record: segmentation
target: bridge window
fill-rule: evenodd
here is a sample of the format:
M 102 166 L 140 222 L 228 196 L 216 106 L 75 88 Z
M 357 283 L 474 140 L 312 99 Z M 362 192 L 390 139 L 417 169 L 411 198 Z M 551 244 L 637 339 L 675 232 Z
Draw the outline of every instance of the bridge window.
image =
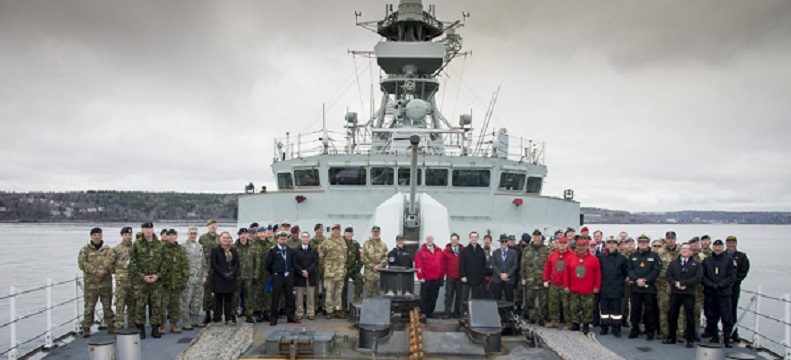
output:
M 366 185 L 366 169 L 363 167 L 331 167 L 329 170 L 329 181 L 330 185 Z
M 510 190 L 523 191 L 525 187 L 526 178 L 525 174 L 518 173 L 503 172 L 501 175 L 498 190 Z
M 469 170 L 453 170 L 452 179 L 452 185 L 460 187 L 489 187 L 490 183 L 490 170 L 474 169 Z
M 448 186 L 448 169 L 432 169 L 428 168 L 430 169 L 426 169 L 426 186 Z
M 540 194 L 542 186 L 543 178 L 539 177 L 534 177 L 530 176 L 532 177 L 528 177 L 527 184 L 527 193 L 536 194 Z
M 293 181 L 292 174 L 289 172 L 285 172 L 281 173 L 278 173 L 277 176 L 278 189 L 282 190 L 285 189 L 293 189 Z
M 398 170 L 398 186 L 410 186 L 410 178 L 411 172 L 409 167 L 400 167 Z M 422 185 L 422 169 L 417 169 L 417 185 Z
M 303 187 L 316 187 L 320 186 L 319 171 L 315 168 L 308 169 L 304 169 L 294 170 L 294 175 L 296 186 Z
M 394 185 L 394 171 L 392 167 L 371 167 L 371 185 Z

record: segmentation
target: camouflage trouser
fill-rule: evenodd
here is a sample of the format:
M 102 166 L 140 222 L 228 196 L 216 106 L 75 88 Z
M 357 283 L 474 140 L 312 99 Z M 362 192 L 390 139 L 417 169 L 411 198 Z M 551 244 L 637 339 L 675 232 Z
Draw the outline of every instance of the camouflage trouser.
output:
M 567 322 L 576 323 L 588 324 L 592 322 L 593 318 L 595 303 L 595 294 L 581 294 L 571 293 L 569 297 L 570 307 L 570 311 L 567 317 Z
M 525 287 L 521 285 L 521 281 L 518 277 L 517 279 L 514 288 L 514 305 L 520 309 L 525 309 L 524 303 L 525 299 Z
M 348 310 L 348 303 L 349 305 L 348 296 L 348 288 L 349 280 L 352 280 L 354 287 L 354 291 L 355 297 L 360 297 L 363 290 L 364 282 L 362 274 L 358 273 L 347 277 L 343 284 L 342 295 L 341 297 L 342 301 L 342 306 L 344 310 Z
M 250 279 L 238 280 L 238 290 L 233 294 L 232 303 L 232 309 L 239 309 L 241 302 L 243 301 L 244 305 L 242 309 L 244 311 L 243 315 L 248 316 L 252 316 L 254 311 L 258 311 L 258 304 L 255 303 L 255 299 L 254 290 L 258 280 Z M 242 300 L 242 291 L 245 292 Z
M 565 293 L 563 286 L 550 284 L 548 295 L 549 313 L 551 321 L 560 321 L 560 311 L 562 310 L 566 321 L 569 321 L 568 314 L 570 314 L 569 299 L 569 294 Z
M 316 307 L 316 311 L 324 310 L 323 303 L 319 298 L 320 292 L 326 299 L 322 278 L 323 280 L 323 268 L 319 262 L 316 269 L 317 277 L 318 280 L 315 288 L 314 295 L 314 303 Z
M 204 311 L 212 311 L 214 308 L 214 295 L 212 291 L 211 283 L 212 275 L 211 273 L 208 274 L 206 283 L 203 286 L 204 289 L 203 294 L 203 307 Z
M 111 306 L 112 300 L 112 282 L 107 282 L 103 284 L 93 284 L 86 282 L 84 289 L 84 317 L 82 323 L 83 327 L 90 327 L 94 320 L 94 312 L 97 302 L 101 301 L 103 312 L 103 319 L 105 324 L 110 325 L 114 325 L 114 314 Z
M 366 297 L 371 297 L 381 295 L 380 280 L 379 274 L 376 272 L 372 274 L 375 276 L 367 276 L 364 278 L 365 284 L 365 291 Z M 356 283 L 355 286 L 356 288 Z
M 267 281 L 269 280 L 269 273 L 264 272 L 262 277 L 257 286 L 254 286 L 253 293 L 254 310 L 259 311 L 263 313 L 269 313 L 271 308 L 271 293 L 267 293 L 265 290 Z
M 160 325 L 165 325 L 167 320 L 169 320 L 171 326 L 178 326 L 178 322 L 180 318 L 181 295 L 182 291 L 181 289 L 168 289 L 162 288 L 161 319 Z
M 128 318 L 128 326 L 134 327 L 136 306 L 134 289 L 133 288 L 130 281 L 121 282 L 116 280 L 115 297 L 115 324 L 116 328 L 121 328 L 124 323 L 124 313 Z
M 200 278 L 189 280 L 185 289 L 181 294 L 181 306 L 182 324 L 185 325 L 198 323 L 198 319 L 200 312 L 204 289 Z
M 542 321 L 547 317 L 548 309 L 548 289 L 540 285 L 535 285 L 525 286 L 525 297 L 526 301 L 524 309 L 529 318 L 535 321 Z M 538 303 L 536 305 L 536 298 Z
M 341 311 L 343 303 L 342 302 L 342 293 L 345 287 L 345 279 L 335 280 L 337 279 L 325 279 L 323 282 L 325 291 L 324 308 L 327 313 L 331 314 L 335 311 Z
M 668 315 L 669 311 L 670 285 L 665 281 L 659 281 L 657 284 L 657 300 L 659 315 L 660 334 L 667 336 L 669 328 Z M 685 334 L 686 324 L 686 320 L 683 312 L 679 312 L 679 317 L 677 334 Z
M 161 305 L 162 295 L 162 289 L 161 282 L 158 281 L 152 284 L 146 283 L 138 284 L 134 286 L 136 298 L 136 317 L 135 321 L 136 325 L 145 325 L 146 321 L 146 307 L 148 306 L 150 313 L 149 318 L 152 326 L 156 325 L 158 326 L 162 316 L 162 309 Z
M 694 322 L 693 327 L 694 325 L 695 336 L 699 335 L 699 331 L 701 320 L 701 313 L 703 308 L 704 300 L 704 295 L 702 285 L 698 283 L 696 291 L 695 302 L 693 312 Z
M 631 285 L 625 285 L 624 295 L 621 302 L 621 315 L 624 323 L 629 323 L 629 317 L 630 311 L 629 307 L 631 295 Z

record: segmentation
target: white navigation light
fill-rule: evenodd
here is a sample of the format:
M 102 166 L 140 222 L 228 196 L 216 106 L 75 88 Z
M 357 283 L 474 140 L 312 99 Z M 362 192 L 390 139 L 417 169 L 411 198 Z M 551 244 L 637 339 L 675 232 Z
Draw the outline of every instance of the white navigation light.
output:
M 421 121 L 425 118 L 427 114 L 429 109 L 429 105 L 426 101 L 419 99 L 412 99 L 406 106 L 406 115 L 410 120 L 415 121 Z

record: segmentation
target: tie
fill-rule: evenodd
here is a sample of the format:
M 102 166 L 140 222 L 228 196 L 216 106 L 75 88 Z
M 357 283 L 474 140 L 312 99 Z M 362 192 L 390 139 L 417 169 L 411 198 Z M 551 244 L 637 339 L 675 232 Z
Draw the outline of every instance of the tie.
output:
M 507 254 L 507 250 L 506 250 L 502 252 L 502 260 L 504 264 L 506 259 Z
M 686 263 L 686 259 L 682 259 L 681 265 L 683 266 L 681 267 L 684 267 Z
M 457 247 L 453 247 L 453 252 L 456 257 L 458 254 L 458 249 Z
M 307 251 L 307 246 L 303 246 L 303 250 L 306 251 Z

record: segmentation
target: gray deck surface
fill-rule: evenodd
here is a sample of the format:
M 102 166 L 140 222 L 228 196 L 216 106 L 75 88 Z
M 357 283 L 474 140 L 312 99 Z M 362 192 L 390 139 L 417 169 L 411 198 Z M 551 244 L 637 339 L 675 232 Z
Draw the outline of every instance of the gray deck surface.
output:
M 190 342 L 199 332 L 195 330 L 189 331 L 184 331 L 180 334 L 174 334 L 168 333 L 157 339 L 150 338 L 150 328 L 147 328 L 147 338 L 141 341 L 141 358 L 148 360 L 171 360 L 176 358 L 181 351 L 185 349 Z M 53 349 L 43 358 L 47 360 L 83 360 L 91 358 L 85 341 L 86 339 L 80 336 L 75 339 L 64 346 Z M 106 331 L 94 331 L 90 338 L 100 337 L 98 336 L 108 337 Z
M 645 340 L 645 334 L 635 339 L 627 339 L 628 331 L 626 331 L 621 338 L 616 338 L 611 335 L 601 336 L 597 334 L 596 338 L 600 343 L 625 359 L 630 360 L 634 359 L 647 360 L 672 360 L 695 359 L 697 351 L 697 347 L 690 349 L 686 348 L 684 343 L 680 343 L 672 345 L 668 344 L 662 344 L 662 340 L 657 339 L 650 341 Z M 728 350 L 723 348 L 723 356 L 733 352 L 738 352 L 757 356 L 755 352 L 745 348 L 736 346 Z M 703 339 L 705 343 L 709 340 Z

